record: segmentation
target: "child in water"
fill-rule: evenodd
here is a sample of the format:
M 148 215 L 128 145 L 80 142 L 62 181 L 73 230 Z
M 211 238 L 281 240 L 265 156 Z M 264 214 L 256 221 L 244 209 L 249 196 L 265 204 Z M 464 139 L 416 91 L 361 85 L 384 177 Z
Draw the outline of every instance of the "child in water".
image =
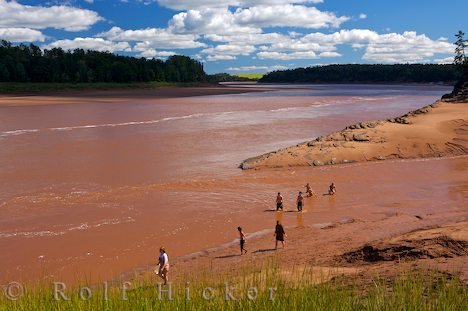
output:
M 305 185 L 306 189 L 306 195 L 307 197 L 311 197 L 315 196 L 315 194 L 312 190 L 309 183 L 308 183 Z

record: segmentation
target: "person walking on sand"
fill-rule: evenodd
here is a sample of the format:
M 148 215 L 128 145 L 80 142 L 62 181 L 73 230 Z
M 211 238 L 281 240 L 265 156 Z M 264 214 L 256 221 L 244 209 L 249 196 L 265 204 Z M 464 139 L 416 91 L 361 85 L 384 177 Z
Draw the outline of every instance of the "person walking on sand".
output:
M 283 198 L 280 193 L 279 191 L 276 198 L 276 208 L 277 212 L 279 210 L 283 211 Z
M 158 262 L 159 267 L 157 272 L 155 273 L 159 276 L 164 280 L 164 285 L 166 285 L 168 281 L 169 262 L 167 253 L 166 252 L 164 247 L 161 247 L 160 249 L 159 264 Z
M 245 234 L 243 232 L 241 227 L 238 227 L 240 242 L 240 247 L 241 255 L 248 253 L 246 252 L 248 251 L 244 248 L 245 246 Z
M 299 192 L 297 199 L 297 206 L 298 212 L 302 212 L 303 206 L 304 197 L 302 196 L 302 192 Z
M 332 182 L 330 186 L 329 187 L 329 192 L 328 190 L 329 195 L 333 195 L 336 194 L 336 187 L 334 183 Z
M 306 195 L 307 197 L 311 197 L 315 196 L 315 195 L 311 188 L 309 183 L 308 183 L 305 185 L 306 189 Z
M 277 221 L 277 224 L 276 224 L 274 236 L 276 237 L 275 248 L 276 251 L 278 245 L 278 241 L 280 241 L 282 244 L 283 249 L 285 247 L 284 238 L 287 237 L 287 236 L 282 225 L 281 225 L 279 221 Z

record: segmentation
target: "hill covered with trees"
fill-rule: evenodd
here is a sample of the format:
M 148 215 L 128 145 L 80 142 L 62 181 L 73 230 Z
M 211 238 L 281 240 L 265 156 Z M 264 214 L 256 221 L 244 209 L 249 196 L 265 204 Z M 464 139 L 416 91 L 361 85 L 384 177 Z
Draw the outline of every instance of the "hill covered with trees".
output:
M 76 83 L 113 82 L 120 83 L 157 81 L 162 82 L 198 82 L 206 80 L 206 75 L 201 63 L 188 57 L 176 55 L 170 57 L 166 60 L 139 58 L 115 55 L 111 53 L 76 49 L 72 51 L 65 51 L 59 48 L 41 50 L 38 46 L 21 44 L 16 47 L 3 39 L 0 43 L 0 82 L 43 82 L 66 83 Z
M 345 64 L 343 65 L 334 65 L 300 68 L 282 71 L 275 71 L 265 75 L 258 81 L 262 83 L 427 83 L 438 82 L 453 83 L 459 80 L 461 74 L 455 65 L 449 64 L 445 65 L 429 64 L 403 64 L 387 65 L 377 64 L 373 65 Z

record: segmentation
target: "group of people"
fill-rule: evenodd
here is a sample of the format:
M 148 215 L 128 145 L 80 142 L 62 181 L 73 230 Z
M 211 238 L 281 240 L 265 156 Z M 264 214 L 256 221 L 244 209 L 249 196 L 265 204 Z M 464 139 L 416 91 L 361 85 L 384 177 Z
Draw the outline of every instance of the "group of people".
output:
M 296 203 L 297 205 L 297 209 L 300 213 L 302 211 L 304 202 L 304 198 L 301 191 L 300 191 L 297 198 Z M 279 210 L 283 211 L 283 198 L 280 192 L 278 192 L 276 199 L 276 211 L 280 211 Z
M 168 256 L 166 252 L 164 247 L 160 247 L 160 254 L 159 258 L 158 267 L 155 271 L 156 274 L 164 280 L 164 284 L 166 285 L 168 281 L 169 263 Z M 285 237 L 287 237 L 284 228 L 278 220 L 275 227 L 274 235 L 275 237 L 275 251 L 278 246 L 278 242 L 281 242 L 282 247 L 285 248 Z M 246 237 L 241 227 L 240 226 L 237 228 L 239 233 L 240 246 L 241 256 L 248 252 L 245 248 Z M 296 200 L 297 208 L 298 212 L 302 212 L 304 203 L 304 198 L 300 190 Z M 279 191 L 276 198 L 276 211 L 283 210 L 283 197 Z M 309 183 L 305 184 L 306 192 L 306 197 L 312 197 L 317 195 L 312 191 Z M 336 194 L 336 187 L 333 182 L 329 185 L 328 195 L 332 195 Z
M 284 241 L 287 236 L 285 232 L 284 228 L 278 220 L 275 227 L 274 237 L 275 235 L 275 250 L 276 250 L 278 246 L 278 242 L 281 242 L 283 248 L 285 247 L 285 243 Z M 248 252 L 245 248 L 245 244 L 246 238 L 241 227 L 238 227 L 239 236 L 240 244 L 240 250 L 242 256 Z
M 169 264 L 169 260 L 165 248 L 161 246 L 159 250 L 160 254 L 158 261 L 158 265 L 154 272 L 160 277 L 164 280 L 164 285 L 167 285 L 168 280 Z M 287 236 L 283 227 L 278 220 L 275 229 L 274 235 L 276 239 L 275 246 L 276 251 L 279 242 L 281 242 L 283 249 L 285 246 L 284 238 Z M 239 233 L 240 246 L 241 256 L 248 252 L 245 248 L 246 237 L 240 225 L 237 229 Z
M 276 237 L 275 248 L 276 250 L 278 246 L 278 242 L 281 242 L 283 249 L 285 245 L 284 241 L 287 236 L 285 232 L 284 228 L 281 223 L 277 221 L 275 228 L 274 236 Z M 241 227 L 238 227 L 240 246 L 241 255 L 247 254 L 247 250 L 245 248 L 245 242 L 246 238 Z M 304 204 L 304 197 L 301 190 L 299 192 L 296 200 L 297 208 L 298 212 L 302 212 Z M 276 198 L 276 211 L 283 211 L 283 197 L 279 191 Z M 306 192 L 306 197 L 312 197 L 316 196 L 311 187 L 309 183 L 305 184 Z M 332 195 L 336 194 L 336 185 L 332 182 L 329 187 L 328 191 L 328 195 Z
M 302 212 L 304 204 L 304 198 L 302 194 L 302 191 L 299 191 L 296 201 L 297 208 L 298 212 Z M 279 211 L 279 210 L 283 211 L 283 198 L 280 192 L 278 192 L 276 199 L 276 210 Z M 311 187 L 309 183 L 305 184 L 306 190 L 306 196 L 308 197 L 312 197 L 316 196 L 315 192 L 313 192 Z M 329 185 L 328 195 L 334 195 L 336 192 L 336 187 L 334 183 L 332 182 L 330 186 Z

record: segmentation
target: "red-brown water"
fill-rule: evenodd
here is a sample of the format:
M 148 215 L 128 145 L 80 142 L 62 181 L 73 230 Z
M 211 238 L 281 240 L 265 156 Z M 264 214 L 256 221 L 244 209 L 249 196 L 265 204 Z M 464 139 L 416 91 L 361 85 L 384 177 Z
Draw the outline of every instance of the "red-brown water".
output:
M 394 117 L 433 102 L 450 88 L 439 86 L 359 86 L 319 86 L 246 94 L 163 99 L 139 98 L 106 103 L 90 102 L 74 105 L 53 105 L 0 108 L 0 281 L 51 279 L 66 281 L 86 280 L 96 282 L 154 262 L 160 245 L 165 245 L 172 258 L 232 241 L 236 236 L 236 227 L 241 224 L 249 234 L 273 226 L 277 216 L 273 212 L 276 192 L 283 192 L 286 209 L 294 209 L 295 196 L 308 180 L 317 192 L 325 192 L 331 180 L 336 183 L 341 196 L 333 197 L 321 196 L 312 204 L 307 202 L 304 216 L 285 212 L 281 220 L 288 226 L 317 225 L 349 218 L 369 219 L 398 212 L 413 214 L 427 214 L 435 210 L 463 208 L 467 163 L 466 158 L 385 162 L 328 167 L 241 172 L 237 167 L 243 159 L 301 142 L 363 120 Z

